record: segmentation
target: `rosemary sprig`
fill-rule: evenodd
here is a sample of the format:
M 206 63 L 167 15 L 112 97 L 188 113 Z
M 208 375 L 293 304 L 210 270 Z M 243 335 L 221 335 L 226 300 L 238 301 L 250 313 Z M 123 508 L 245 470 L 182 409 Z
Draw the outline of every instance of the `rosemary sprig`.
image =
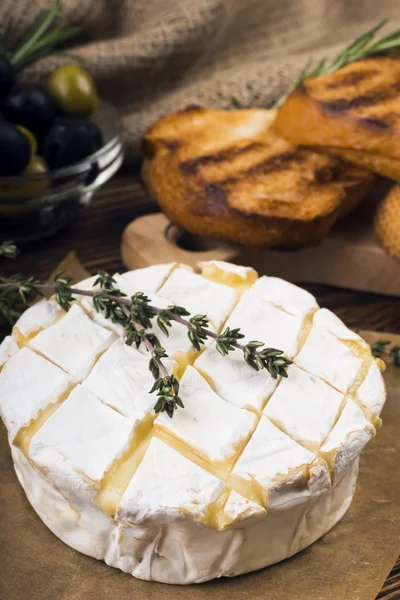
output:
M 315 65 L 310 57 L 296 84 L 297 85 L 307 78 L 335 72 L 346 65 L 372 56 L 387 54 L 388 52 L 400 49 L 400 29 L 397 29 L 391 33 L 374 41 L 375 34 L 388 22 L 386 18 L 353 41 L 332 60 L 328 62 L 325 57 Z
M 372 355 L 376 358 L 386 359 L 396 367 L 400 367 L 400 344 L 395 344 L 391 346 L 391 340 L 383 340 L 379 339 L 371 347 Z
M 188 337 L 193 347 L 199 351 L 209 337 L 215 339 L 218 351 L 224 356 L 237 349 L 243 353 L 243 357 L 249 366 L 256 370 L 266 369 L 275 380 L 278 376 L 287 377 L 287 367 L 293 362 L 283 356 L 283 351 L 272 348 L 265 348 L 264 342 L 252 341 L 242 345 L 239 340 L 245 338 L 238 328 L 234 329 L 226 328 L 220 335 L 209 329 L 209 323 L 205 315 L 195 315 L 185 320 L 189 313 L 185 308 L 173 305 L 161 309 L 151 305 L 150 299 L 141 291 L 129 298 L 115 287 L 115 280 L 105 272 L 99 274 L 94 284 L 99 289 L 85 290 L 71 287 L 71 278 L 56 274 L 54 284 L 42 284 L 33 278 L 25 279 L 19 275 L 9 278 L 0 278 L 0 316 L 12 323 L 24 307 L 38 295 L 42 295 L 47 292 L 54 294 L 56 300 L 64 310 L 68 311 L 77 294 L 92 297 L 95 310 L 104 313 L 105 317 L 125 327 L 126 341 L 128 345 L 145 346 L 150 355 L 149 369 L 155 380 L 150 393 L 157 392 L 157 400 L 154 407 L 155 412 L 164 412 L 171 418 L 178 407 L 185 407 L 179 395 L 179 382 L 174 376 L 169 374 L 161 359 L 169 357 L 154 332 L 150 331 L 154 318 L 163 333 L 168 336 L 173 320 L 188 329 Z
M 18 248 L 13 241 L 5 241 L 0 244 L 0 257 L 5 258 L 14 258 L 19 255 L 19 250 Z
M 291 92 L 307 78 L 333 73 L 348 64 L 373 56 L 381 56 L 392 52 L 396 52 L 400 51 L 400 29 L 397 29 L 390 33 L 376 40 L 374 39 L 377 32 L 385 26 L 388 20 L 384 19 L 365 33 L 361 35 L 352 42 L 340 52 L 330 61 L 326 58 L 322 58 L 316 65 L 311 57 L 308 58 L 304 67 L 295 82 L 291 85 L 289 90 L 282 95 L 272 107 L 277 108 L 281 106 Z

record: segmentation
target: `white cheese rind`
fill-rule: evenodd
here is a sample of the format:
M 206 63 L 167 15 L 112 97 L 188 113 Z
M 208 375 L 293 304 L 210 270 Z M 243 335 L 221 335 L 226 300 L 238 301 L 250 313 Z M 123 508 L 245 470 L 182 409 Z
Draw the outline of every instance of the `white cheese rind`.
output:
M 331 430 L 339 414 L 344 398 L 342 394 L 319 378 L 312 375 L 293 364 L 287 369 L 287 378 L 283 378 L 278 387 L 268 402 L 263 413 L 274 423 L 296 441 L 312 451 L 317 451 Z
M 28 425 L 40 412 L 61 399 L 71 385 L 71 379 L 64 371 L 27 348 L 22 348 L 5 364 L 0 374 L 0 413 L 9 433 L 11 443 L 20 429 Z
M 176 411 L 172 420 L 163 412 L 157 417 L 155 424 L 178 438 L 185 444 L 205 456 L 210 461 L 216 463 L 232 460 L 256 426 L 256 416 L 248 411 L 238 408 L 226 402 L 215 393 L 204 379 L 193 367 L 188 366 L 180 383 L 179 395 L 184 403 L 185 408 Z
M 375 428 L 367 419 L 362 410 L 356 403 L 349 399 L 346 404 L 338 420 L 330 434 L 320 450 L 320 455 L 324 457 L 328 462 L 332 471 L 335 480 L 339 479 L 346 474 L 350 464 L 358 459 L 361 452 L 370 439 L 375 435 Z
M 318 304 L 314 296 L 305 290 L 280 278 L 263 276 L 258 279 L 249 290 L 249 292 L 273 304 L 292 315 L 303 318 L 318 309 Z
M 295 363 L 300 367 L 324 380 L 343 393 L 346 393 L 349 388 L 354 382 L 362 366 L 362 360 L 354 355 L 349 347 L 348 347 L 328 331 L 324 328 L 314 324 L 306 341 L 301 350 L 295 359 Z
M 158 295 L 167 299 L 170 303 L 185 307 L 192 314 L 205 314 L 217 330 L 221 328 L 238 300 L 238 292 L 230 287 L 213 282 L 182 267 L 178 267 L 172 271 L 173 272 L 158 292 Z
M 13 330 L 13 334 L 17 341 L 30 338 L 34 334 L 53 325 L 64 313 L 64 311 L 56 301 L 43 299 L 30 307 L 21 315 L 15 324 Z
M 386 389 L 382 374 L 375 360 L 374 359 L 363 382 L 358 389 L 356 395 L 356 400 L 361 404 L 366 407 L 377 417 L 379 417 L 386 399 Z
M 3 341 L 0 345 L 0 370 L 8 360 L 19 351 L 19 347 L 15 341 L 12 336 L 6 336 Z
M 53 533 L 67 544 L 78 551 L 98 559 L 104 560 L 110 565 L 141 579 L 172 584 L 184 584 L 199 583 L 223 576 L 235 576 L 273 564 L 302 550 L 329 531 L 341 518 L 351 503 L 358 471 L 357 461 L 351 465 L 342 479 L 329 490 L 304 498 L 298 503 L 270 509 L 264 518 L 241 521 L 225 531 L 219 531 L 197 523 L 188 518 L 184 524 L 171 522 L 162 526 L 149 527 L 130 524 L 116 524 L 88 502 L 79 512 L 73 510 L 61 494 L 57 492 L 37 470 L 33 468 L 18 449 L 14 447 L 12 453 L 18 478 L 31 504 L 40 517 Z
M 88 375 L 96 360 L 116 339 L 112 332 L 101 327 L 90 319 L 84 312 L 81 307 L 74 304 L 64 318 L 40 333 L 30 342 L 30 347 L 40 353 L 63 369 L 73 377 L 75 381 L 80 381 Z
M 84 501 L 97 490 L 99 484 L 104 475 L 110 468 L 114 460 L 119 457 L 127 446 L 135 423 L 134 419 L 124 417 L 103 403 L 91 392 L 79 384 L 60 407 L 44 424 L 32 438 L 29 450 L 29 458 L 47 477 L 64 497 L 74 506 L 80 506 L 79 500 Z
M 324 489 L 329 486 L 329 476 L 325 465 L 316 458 L 314 454 L 305 449 L 280 430 L 267 418 L 267 417 L 262 416 L 257 428 L 248 444 L 236 463 L 232 472 L 235 475 L 250 482 L 255 481 L 261 489 L 263 502 L 266 507 L 299 501 L 303 496 L 312 493 L 311 486 L 315 491 Z
M 207 511 L 209 507 L 217 498 L 224 486 L 223 482 L 187 459 L 158 439 L 153 438 L 144 458 L 129 484 L 121 500 L 116 520 L 137 524 L 155 521 L 159 525 L 190 516 L 197 521 L 203 522 L 207 521 Z
M 104 403 L 113 408 L 123 415 L 137 419 L 142 419 L 148 414 L 153 413 L 152 409 L 156 401 L 156 395 L 148 393 L 154 384 L 154 379 L 149 370 L 149 359 L 134 348 L 126 345 L 124 341 L 119 339 L 102 355 L 87 378 L 83 382 L 83 386 L 92 391 Z M 164 365 L 172 374 L 174 366 L 173 361 L 164 360 Z

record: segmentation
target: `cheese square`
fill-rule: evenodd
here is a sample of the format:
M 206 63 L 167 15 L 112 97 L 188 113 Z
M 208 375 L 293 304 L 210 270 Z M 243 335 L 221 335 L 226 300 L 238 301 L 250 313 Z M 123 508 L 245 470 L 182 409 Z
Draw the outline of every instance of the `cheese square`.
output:
M 111 331 L 105 329 L 92 321 L 78 305 L 74 304 L 65 317 L 50 327 L 39 333 L 30 343 L 30 347 L 37 351 L 69 373 L 76 381 L 80 381 L 87 376 L 99 355 L 103 353 L 116 338 Z
M 288 378 L 283 378 L 264 410 L 264 414 L 276 425 L 296 441 L 313 452 L 317 451 L 331 430 L 339 414 L 344 398 L 342 394 L 319 378 L 314 376 L 292 364 L 287 371 Z
M 229 494 L 228 498 L 222 511 L 220 516 L 219 527 L 222 530 L 228 528 L 246 519 L 246 524 L 250 518 L 255 520 L 266 516 L 266 510 L 258 504 L 244 497 L 233 489 Z
M 19 430 L 28 425 L 32 420 L 36 419 L 40 411 L 57 402 L 64 396 L 71 385 L 71 379 L 63 370 L 27 348 L 22 348 L 5 364 L 0 374 L 0 413 L 9 433 L 11 441 L 14 440 Z
M 257 280 L 258 274 L 252 267 L 246 267 L 218 260 L 212 260 L 210 261 L 202 261 L 198 263 L 202 276 L 215 282 L 235 288 L 239 293 L 243 293 L 247 289 Z
M 158 428 L 181 441 L 184 445 L 211 462 L 217 464 L 230 465 L 246 442 L 256 425 L 256 415 L 226 402 L 215 393 L 204 379 L 193 367 L 189 366 L 186 370 L 180 384 L 179 394 L 185 407 L 176 410 L 171 420 L 164 412 L 158 416 L 155 423 Z
M 18 344 L 21 346 L 25 344 L 42 330 L 47 328 L 54 324 L 65 312 L 56 301 L 43 299 L 29 307 L 18 319 L 13 328 L 13 336 Z
M 230 287 L 211 281 L 184 268 L 178 267 L 172 273 L 163 286 L 159 289 L 158 295 L 167 299 L 170 304 L 174 304 L 185 307 L 192 315 L 204 313 L 218 331 L 222 326 L 233 309 L 238 299 L 239 295 L 237 291 Z
M 368 408 L 375 417 L 379 417 L 386 399 L 386 390 L 384 380 L 381 372 L 375 360 L 373 360 L 364 380 L 357 390 L 356 399 L 360 404 Z
M 376 432 L 374 426 L 368 421 L 360 407 L 353 401 L 349 398 L 336 424 L 320 450 L 320 455 L 326 460 L 330 467 L 335 482 L 339 480 L 341 476 L 347 474 L 351 463 L 358 458 L 361 452 L 370 439 L 374 436 Z
M 117 520 L 137 524 L 153 520 L 158 524 L 171 522 L 171 518 L 191 516 L 196 520 L 204 523 L 208 522 L 208 511 L 224 488 L 223 482 L 186 458 L 160 440 L 153 438 L 141 463 L 129 483 L 120 503 L 117 515 Z
M 310 333 L 303 347 L 295 359 L 296 364 L 305 370 L 321 378 L 343 393 L 346 393 L 355 380 L 362 366 L 362 360 L 354 355 L 351 349 L 324 328 L 318 325 L 313 325 Z
M 279 379 L 273 379 L 267 370 L 256 371 L 244 362 L 242 350 L 236 350 L 223 357 L 218 351 L 214 343 L 195 361 L 194 366 L 205 376 L 219 395 L 227 401 L 241 407 L 250 407 L 260 411 L 275 389 Z M 249 292 L 245 292 L 242 298 L 227 321 L 226 325 L 233 329 L 239 327 L 245 338 L 239 341 L 243 344 L 253 340 L 264 342 L 266 346 L 282 350 L 290 359 L 297 352 L 298 344 L 298 337 L 301 331 L 302 323 L 301 318 L 290 315 Z
M 97 490 L 104 475 L 111 467 L 115 459 L 119 458 L 128 445 L 134 424 L 134 419 L 124 417 L 111 408 L 105 405 L 90 391 L 79 384 L 55 413 L 50 417 L 33 437 L 29 448 L 29 457 L 46 475 L 65 498 L 75 504 L 77 497 L 84 499 Z
M 292 315 L 303 318 L 318 309 L 318 304 L 314 296 L 305 290 L 280 278 L 264 276 L 259 278 L 249 290 L 251 294 L 254 294 L 266 301 L 271 303 Z
M 134 348 L 126 345 L 123 340 L 118 339 L 100 358 L 89 375 L 83 382 L 83 386 L 97 395 L 101 401 L 113 408 L 123 415 L 142 420 L 147 414 L 151 413 L 157 399 L 156 395 L 148 393 L 154 384 L 154 379 L 149 370 L 149 359 Z M 163 363 L 171 374 L 175 362 L 163 358 Z
M 9 359 L 19 351 L 19 347 L 12 336 L 6 336 L 3 341 L 0 345 L 0 370 Z
M 274 425 L 267 417 L 262 416 L 256 430 L 235 465 L 232 474 L 246 481 L 264 506 L 283 504 L 299 501 L 304 495 L 308 495 L 313 491 L 324 489 L 329 486 L 329 475 L 324 462 L 316 458 L 314 454 L 298 444 Z
M 313 324 L 323 328 L 339 339 L 349 341 L 356 341 L 365 344 L 365 341 L 357 334 L 351 330 L 331 311 L 325 308 L 320 308 L 315 314 L 313 320 Z

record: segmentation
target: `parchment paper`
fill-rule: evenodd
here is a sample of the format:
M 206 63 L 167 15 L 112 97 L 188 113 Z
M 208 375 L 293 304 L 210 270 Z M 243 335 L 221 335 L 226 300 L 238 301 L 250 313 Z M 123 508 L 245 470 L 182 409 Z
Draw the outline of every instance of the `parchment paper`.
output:
M 0 424 L 0 600 L 209 600 L 356 600 L 374 600 L 400 551 L 400 479 L 399 475 L 400 423 L 400 369 L 389 367 L 385 376 L 391 387 L 383 413 L 384 425 L 362 455 L 357 490 L 351 507 L 339 524 L 325 536 L 303 552 L 281 563 L 254 573 L 231 579 L 224 579 L 194 586 L 171 586 L 140 581 L 100 562 L 80 554 L 62 543 L 48 530 L 30 506 L 15 476 L 4 429 Z M 69 274 L 82 278 L 86 274 L 71 255 L 63 265 Z M 368 340 L 381 334 L 361 332 Z M 400 336 L 383 336 L 400 342 Z

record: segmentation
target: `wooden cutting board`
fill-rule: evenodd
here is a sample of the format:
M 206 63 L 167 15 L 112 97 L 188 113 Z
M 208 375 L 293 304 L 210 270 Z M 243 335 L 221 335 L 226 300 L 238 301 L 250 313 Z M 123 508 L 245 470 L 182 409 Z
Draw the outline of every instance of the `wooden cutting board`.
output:
M 320 245 L 295 251 L 257 250 L 238 247 L 184 232 L 180 227 L 171 224 L 165 215 L 160 213 L 140 217 L 130 223 L 124 231 L 121 250 L 123 261 L 129 269 L 133 269 L 159 263 L 175 261 L 195 266 L 198 261 L 217 259 L 252 266 L 262 275 L 278 276 L 293 282 L 318 283 L 339 286 L 361 291 L 400 296 L 400 260 L 387 254 L 378 244 L 374 238 L 372 222 L 376 205 L 387 189 L 380 187 L 356 211 L 336 225 Z

